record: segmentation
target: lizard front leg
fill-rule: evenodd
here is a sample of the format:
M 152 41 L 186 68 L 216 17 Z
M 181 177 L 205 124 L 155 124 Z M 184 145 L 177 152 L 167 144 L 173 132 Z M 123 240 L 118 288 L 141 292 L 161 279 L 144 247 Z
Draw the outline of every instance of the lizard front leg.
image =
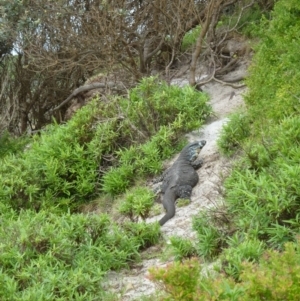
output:
M 195 160 L 194 162 L 191 162 L 192 167 L 196 170 L 200 168 L 204 163 L 203 159 L 197 159 L 199 160 Z
M 182 185 L 177 187 L 177 191 L 176 191 L 178 198 L 185 199 L 190 199 L 191 197 L 193 187 L 189 185 Z

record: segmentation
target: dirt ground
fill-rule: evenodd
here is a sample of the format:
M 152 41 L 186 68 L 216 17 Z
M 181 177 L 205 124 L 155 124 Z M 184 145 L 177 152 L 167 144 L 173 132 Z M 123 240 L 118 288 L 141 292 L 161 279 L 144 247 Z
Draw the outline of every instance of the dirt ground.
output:
M 195 238 L 195 233 L 192 229 L 192 217 L 204 209 L 208 208 L 221 201 L 222 181 L 230 169 L 231 162 L 219 154 L 216 142 L 222 126 L 226 123 L 228 115 L 244 105 L 242 95 L 246 92 L 246 87 L 235 89 L 229 86 L 225 86 L 217 82 L 209 82 L 201 88 L 210 95 L 210 102 L 213 108 L 214 114 L 206 124 L 200 129 L 187 134 L 188 141 L 202 140 L 206 140 L 207 144 L 198 156 L 204 160 L 204 164 L 198 171 L 200 181 L 193 190 L 191 201 L 189 205 L 183 207 L 177 208 L 175 217 L 168 221 L 161 229 L 164 238 L 167 243 L 171 236 L 179 236 L 192 239 Z M 104 285 L 107 290 L 117 293 L 119 300 L 126 301 L 141 300 L 142 296 L 149 296 L 155 293 L 156 289 L 155 284 L 147 278 L 149 268 L 153 266 L 158 267 L 164 267 L 168 262 L 161 260 L 158 255 L 153 258 L 144 260 L 135 267 L 129 270 L 108 273 L 107 278 Z M 247 67 L 246 63 L 240 66 L 236 71 L 231 72 L 228 76 L 236 77 L 245 74 Z M 171 83 L 181 86 L 188 84 L 186 74 L 181 78 L 174 79 Z M 151 218 L 150 217 L 149 222 L 158 221 L 165 213 L 159 215 Z M 146 251 L 150 253 L 159 251 L 158 246 Z M 177 155 L 168 163 L 171 164 L 176 159 Z M 171 257 L 168 261 L 172 261 Z

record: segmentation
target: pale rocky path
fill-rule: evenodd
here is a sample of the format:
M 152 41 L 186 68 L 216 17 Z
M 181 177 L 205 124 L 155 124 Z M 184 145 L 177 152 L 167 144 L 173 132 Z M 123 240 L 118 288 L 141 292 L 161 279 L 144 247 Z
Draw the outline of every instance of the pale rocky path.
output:
M 189 141 L 201 140 L 203 139 L 207 141 L 206 145 L 200 153 L 200 158 L 204 158 L 204 164 L 198 171 L 200 179 L 192 194 L 191 203 L 184 207 L 177 208 L 175 217 L 167 222 L 161 229 L 164 239 L 168 242 L 169 237 L 174 236 L 180 236 L 186 238 L 195 238 L 195 233 L 192 229 L 192 217 L 202 210 L 220 202 L 223 178 L 228 172 L 230 168 L 230 162 L 219 154 L 216 142 L 221 129 L 223 125 L 227 120 L 226 116 L 235 111 L 243 105 L 242 95 L 245 91 L 245 88 L 234 89 L 229 86 L 224 86 L 216 82 L 210 82 L 201 88 L 210 95 L 210 102 L 213 108 L 214 114 L 210 121 L 199 130 L 188 134 L 187 136 Z M 155 293 L 156 289 L 155 284 L 148 279 L 148 269 L 151 267 L 163 267 L 168 263 L 157 258 L 144 260 L 134 268 L 117 272 L 112 272 L 108 273 L 105 286 L 107 290 L 115 292 L 118 296 L 118 300 L 126 301 L 141 300 L 142 296 L 149 296 Z M 171 83 L 182 86 L 189 83 L 184 79 L 176 79 Z M 245 65 L 238 70 L 230 74 L 233 76 L 245 72 Z M 163 213 L 148 220 L 150 222 L 161 219 Z M 159 250 L 159 247 L 152 247 L 152 250 L 147 250 L 147 252 L 155 251 Z M 177 158 L 170 161 L 170 164 Z

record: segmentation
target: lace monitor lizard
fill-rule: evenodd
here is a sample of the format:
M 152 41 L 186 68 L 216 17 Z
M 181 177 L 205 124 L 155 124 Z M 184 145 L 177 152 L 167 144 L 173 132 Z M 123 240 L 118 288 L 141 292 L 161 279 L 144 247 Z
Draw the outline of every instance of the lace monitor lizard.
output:
M 203 140 L 202 141 L 194 142 L 187 145 L 181 152 L 178 158 L 171 167 L 164 172 L 157 182 L 163 181 L 161 185 L 160 190 L 163 196 L 163 205 L 167 213 L 160 219 L 159 224 L 162 226 L 170 219 L 175 216 L 175 201 L 179 198 L 190 199 L 193 187 L 198 183 L 199 177 L 196 170 L 202 166 L 203 162 L 202 160 L 196 160 L 201 150 L 205 145 L 207 141 Z

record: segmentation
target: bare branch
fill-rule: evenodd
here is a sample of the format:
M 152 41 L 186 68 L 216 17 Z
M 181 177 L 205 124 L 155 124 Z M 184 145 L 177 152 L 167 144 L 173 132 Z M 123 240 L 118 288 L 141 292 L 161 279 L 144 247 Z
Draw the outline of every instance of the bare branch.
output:
M 123 89 L 121 87 L 116 85 L 116 83 L 109 82 L 107 83 L 102 83 L 96 82 L 91 84 L 82 86 L 74 90 L 70 96 L 62 102 L 62 103 L 52 110 L 52 111 L 56 111 L 62 107 L 66 104 L 72 99 L 77 96 L 81 93 L 95 89 L 110 87 L 112 89 L 119 90 Z

